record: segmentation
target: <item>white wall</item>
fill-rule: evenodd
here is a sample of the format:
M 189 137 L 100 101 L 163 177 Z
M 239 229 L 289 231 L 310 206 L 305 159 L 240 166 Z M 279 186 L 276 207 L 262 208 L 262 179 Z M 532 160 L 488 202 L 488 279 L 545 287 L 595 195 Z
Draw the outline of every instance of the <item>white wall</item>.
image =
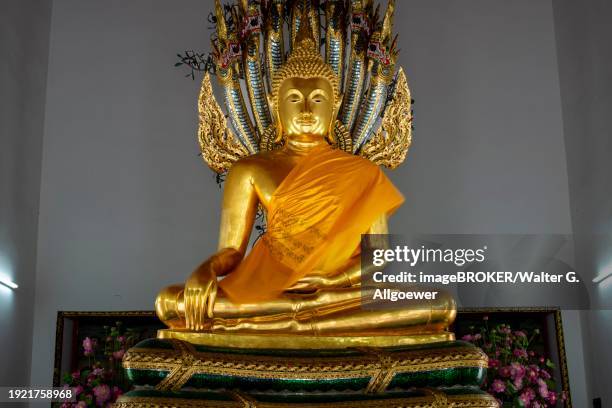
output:
M 184 72 L 174 67 L 177 52 L 208 45 L 205 20 L 212 3 L 204 1 L 60 1 L 54 1 L 50 46 L 39 229 L 39 249 L 34 339 L 32 353 L 32 384 L 46 384 L 51 382 L 56 314 L 58 310 L 152 310 L 156 293 L 162 286 L 184 280 L 191 270 L 216 248 L 220 192 L 211 173 L 202 163 L 195 135 L 197 121 L 195 105 L 199 84 L 183 77 Z
M 220 194 L 211 173 L 197 158 L 195 102 L 199 83 L 186 79 L 173 65 L 176 53 L 188 48 L 208 49 L 208 34 L 204 27 L 212 1 L 112 0 L 55 0 L 52 21 L 41 194 L 36 309 L 31 383 L 42 384 L 51 382 L 56 310 L 106 310 L 151 309 L 156 292 L 167 283 L 182 281 L 195 265 L 216 248 Z M 485 0 L 443 1 L 414 0 L 397 2 L 396 31 L 400 33 L 401 63 L 406 69 L 416 101 L 414 144 L 407 163 L 391 176 L 408 200 L 393 219 L 392 232 L 429 232 L 452 233 L 571 232 L 570 215 L 551 1 L 541 0 Z
M 19 288 L 13 292 L 0 284 L 0 380 L 0 385 L 22 386 L 29 383 L 30 369 L 34 287 L 35 283 L 37 225 L 44 110 L 51 4 L 47 1 L 25 0 L 3 0 L 0 4 L 0 278 L 10 280 L 18 284 Z
M 568 0 L 558 0 L 554 3 L 554 9 L 564 123 L 565 142 L 567 147 L 568 180 L 570 189 L 572 221 L 576 244 L 577 266 L 591 278 L 609 271 L 612 267 L 612 199 L 610 181 L 612 170 L 612 133 L 610 126 L 610 113 L 612 109 L 612 48 L 609 43 L 612 38 L 612 2 L 605 0 L 589 0 L 581 3 Z M 597 286 L 591 297 L 593 303 L 592 312 L 583 313 L 583 332 L 588 390 L 588 399 L 600 397 L 604 407 L 612 405 L 612 391 L 610 387 L 609 370 L 612 365 L 612 355 L 609 349 L 612 336 L 612 277 Z
M 405 165 L 393 175 L 393 179 L 406 196 L 406 203 L 397 213 L 393 230 L 397 232 L 468 233 L 565 233 L 571 232 L 554 32 L 551 2 L 547 0 L 524 0 L 502 1 L 480 0 L 444 1 L 397 1 L 396 27 L 400 35 L 400 62 L 406 69 L 415 101 L 415 130 L 412 147 Z

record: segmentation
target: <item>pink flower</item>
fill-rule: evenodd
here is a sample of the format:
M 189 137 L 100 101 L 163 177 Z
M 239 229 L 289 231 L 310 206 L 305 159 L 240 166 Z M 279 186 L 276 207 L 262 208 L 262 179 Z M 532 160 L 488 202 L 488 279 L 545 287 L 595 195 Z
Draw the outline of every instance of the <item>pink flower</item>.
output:
M 116 339 L 121 343 L 124 343 L 125 341 L 125 336 L 120 336 Z
M 104 372 L 104 370 L 105 369 L 97 367 L 99 368 L 94 368 L 92 372 L 90 373 L 94 376 L 101 376 Z
M 515 378 L 522 378 L 525 374 L 526 370 L 524 366 L 521 364 L 516 362 L 512 362 L 510 366 L 510 372 L 512 377 Z
M 511 375 L 511 368 L 508 366 L 504 366 L 506 367 L 501 367 L 498 372 L 499 372 L 500 376 L 505 377 L 510 377 Z
M 496 359 L 489 359 L 489 367 L 493 368 L 501 366 L 500 365 L 500 361 Z
M 77 396 L 81 394 L 83 392 L 84 388 L 80 385 L 77 386 L 72 388 L 72 390 L 75 396 Z
M 537 381 L 538 375 L 538 371 L 537 367 L 531 366 L 527 369 L 526 374 L 529 381 L 534 383 Z
M 538 379 L 538 391 L 541 397 L 543 398 L 547 398 L 549 393 L 548 387 L 546 383 L 543 379 Z
M 532 406 L 531 404 L 531 408 L 547 408 L 539 402 L 537 401 L 533 401 Z
M 474 336 L 473 336 L 469 334 L 462 336 L 462 340 L 469 342 L 470 342 L 474 340 Z
M 105 402 L 109 400 L 111 396 L 111 391 L 108 385 L 104 384 L 101 384 L 93 388 L 93 392 L 96 398 L 96 400 L 97 404 L 101 406 Z
M 527 336 L 525 332 L 519 330 L 514 332 L 514 335 L 518 337 L 522 337 L 526 338 Z
M 550 405 L 555 406 L 557 402 L 557 395 L 554 391 L 550 391 L 549 390 L 547 399 Z
M 520 394 L 519 399 L 522 404 L 527 407 L 529 407 L 530 403 L 535 397 L 535 393 L 531 388 L 527 388 L 524 392 Z
M 483 315 L 483 320 L 487 321 L 488 319 L 489 321 L 489 318 L 486 314 L 484 317 Z
M 78 408 L 87 408 L 87 403 L 84 401 L 79 401 L 76 406 Z
M 495 393 L 501 393 L 505 392 L 506 388 L 504 382 L 498 379 L 494 380 L 492 385 L 491 388 Z
M 115 358 L 116 360 L 120 360 L 122 359 L 125 352 L 125 350 L 121 349 L 112 353 L 114 359 Z
M 96 344 L 95 340 L 92 339 L 88 337 L 86 337 L 83 341 L 82 345 L 84 350 L 84 355 L 89 355 L 93 354 L 93 350 Z
M 513 380 L 513 384 L 517 391 L 522 389 L 523 385 L 523 377 L 518 377 Z
M 527 353 L 525 349 L 514 349 L 513 353 L 514 355 L 515 356 L 519 358 L 526 358 L 528 357 Z
M 71 374 L 71 375 L 73 379 L 77 379 L 77 380 L 79 379 L 81 374 L 80 371 L 76 371 Z
M 480 333 L 476 333 L 478 334 L 475 334 L 473 338 L 475 339 L 473 340 L 478 340 L 482 338 L 482 335 Z

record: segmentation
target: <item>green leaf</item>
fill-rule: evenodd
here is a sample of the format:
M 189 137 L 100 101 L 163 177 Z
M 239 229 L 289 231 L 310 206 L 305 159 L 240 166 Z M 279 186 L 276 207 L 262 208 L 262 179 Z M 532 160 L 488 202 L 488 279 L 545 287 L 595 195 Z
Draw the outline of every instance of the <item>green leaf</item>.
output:
M 182 62 L 178 62 L 173 65 L 176 67 L 183 65 L 183 63 Z
M 554 369 L 555 367 L 554 363 L 549 359 L 546 359 L 546 363 L 545 363 L 548 368 Z

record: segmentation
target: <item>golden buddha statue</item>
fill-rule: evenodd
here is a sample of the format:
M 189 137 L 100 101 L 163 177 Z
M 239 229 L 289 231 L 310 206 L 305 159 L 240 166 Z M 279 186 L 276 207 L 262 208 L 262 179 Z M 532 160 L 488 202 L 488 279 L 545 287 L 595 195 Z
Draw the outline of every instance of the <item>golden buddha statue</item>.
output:
M 226 27 L 226 13 L 216 0 L 217 36 L 215 43 L 216 69 L 234 131 L 228 130 L 223 113 L 213 97 L 209 76 L 205 74 L 199 99 L 200 119 L 199 139 L 204 159 L 218 173 L 228 172 L 225 180 L 218 251 L 206 260 L 181 284 L 164 288 L 156 299 L 156 314 L 170 329 L 166 336 L 196 341 L 198 333 L 277 334 L 304 336 L 419 336 L 420 342 L 444 341 L 454 337 L 446 331 L 457 315 L 453 297 L 444 294 L 411 307 L 397 310 L 367 310 L 361 306 L 367 297 L 360 285 L 362 271 L 359 251 L 362 234 L 387 234 L 387 218 L 404 200 L 378 165 L 394 168 L 404 160 L 411 138 L 411 99 L 403 70 L 395 75 L 396 50 L 391 31 L 394 2 L 390 1 L 383 19 L 378 23 L 369 0 L 352 0 L 351 47 L 346 76 L 344 70 L 344 21 L 343 2 L 326 1 L 325 60 L 319 53 L 320 26 L 315 2 L 296 1 L 291 23 L 291 50 L 285 60 L 282 33 L 283 5 L 276 1 L 265 2 L 264 18 L 246 0 L 230 13 L 234 23 L 244 21 L 241 41 Z M 265 214 L 266 231 L 248 252 L 247 248 L 258 208 Z M 245 77 L 251 109 L 247 111 L 240 85 L 240 76 Z M 265 74 L 259 61 L 259 35 L 264 34 Z M 385 243 L 373 238 L 369 244 L 381 248 Z
M 170 328 L 158 331 L 157 338 L 143 340 L 125 352 L 122 363 L 128 378 L 137 388 L 119 397 L 116 408 L 171 407 L 349 407 L 413 407 L 498 408 L 497 400 L 475 388 L 486 379 L 487 355 L 473 345 L 455 340 L 448 328 L 457 314 L 454 298 L 441 292 L 432 300 L 412 301 L 411 307 L 391 308 L 373 295 L 377 288 L 361 282 L 376 267 L 360 262 L 366 251 L 387 248 L 387 219 L 404 199 L 378 166 L 394 168 L 404 160 L 411 141 L 411 97 L 403 70 L 395 74 L 396 51 L 391 31 L 394 2 L 390 0 L 382 20 L 369 0 L 326 0 L 322 8 L 317 0 L 241 0 L 239 6 L 222 8 L 216 0 L 215 72 L 223 91 L 231 129 L 213 95 L 209 74 L 204 75 L 199 98 L 199 143 L 205 163 L 225 178 L 218 251 L 202 263 L 184 282 L 161 290 L 155 304 L 157 316 Z M 247 249 L 258 212 L 265 218 L 265 232 Z M 284 21 L 289 21 L 289 54 L 284 54 Z M 345 52 L 346 21 L 350 21 L 350 53 Z M 325 42 L 325 58 L 320 55 L 318 44 Z M 321 35 L 321 13 L 325 19 L 325 35 Z M 243 96 L 242 89 L 248 90 L 248 106 Z

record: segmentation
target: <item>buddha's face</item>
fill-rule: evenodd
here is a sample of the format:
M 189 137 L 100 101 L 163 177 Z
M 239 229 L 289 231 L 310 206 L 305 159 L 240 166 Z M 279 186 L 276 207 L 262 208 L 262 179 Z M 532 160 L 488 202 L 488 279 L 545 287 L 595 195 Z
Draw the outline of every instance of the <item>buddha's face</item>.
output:
M 325 137 L 330 129 L 335 112 L 333 88 L 329 80 L 322 78 L 288 78 L 281 83 L 278 93 L 278 118 L 284 133 L 287 137 L 312 136 Z

